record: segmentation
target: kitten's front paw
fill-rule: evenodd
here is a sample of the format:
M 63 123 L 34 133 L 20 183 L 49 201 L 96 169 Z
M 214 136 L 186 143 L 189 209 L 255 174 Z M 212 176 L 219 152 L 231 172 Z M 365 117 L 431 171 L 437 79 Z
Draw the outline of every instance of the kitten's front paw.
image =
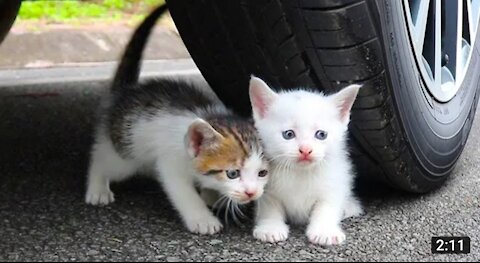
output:
M 223 225 L 221 223 L 217 218 L 212 215 L 210 215 L 203 218 L 196 220 L 191 220 L 187 221 L 186 225 L 190 232 L 203 235 L 209 234 L 211 235 L 219 232 L 223 229 Z
M 107 205 L 115 201 L 113 192 L 108 189 L 105 189 L 101 191 L 95 191 L 89 190 L 86 195 L 85 200 L 86 204 L 97 205 Z
M 306 233 L 308 238 L 310 242 L 314 244 L 325 245 L 329 246 L 332 245 L 339 245 L 345 241 L 346 237 L 341 228 L 337 226 L 324 226 L 318 225 L 316 226 L 309 226 Z
M 288 226 L 283 222 L 279 223 L 267 224 L 262 224 L 255 226 L 253 233 L 254 237 L 259 240 L 263 242 L 267 242 L 274 243 L 282 241 L 284 241 L 288 238 L 289 230 Z

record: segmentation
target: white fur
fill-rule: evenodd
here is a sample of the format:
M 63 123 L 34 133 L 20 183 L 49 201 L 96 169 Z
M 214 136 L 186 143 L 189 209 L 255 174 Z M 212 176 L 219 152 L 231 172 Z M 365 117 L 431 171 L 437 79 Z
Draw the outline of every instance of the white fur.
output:
M 110 189 L 109 184 L 114 181 L 120 181 L 132 175 L 141 168 L 149 168 L 154 170 L 158 179 L 163 185 L 165 191 L 187 227 L 191 232 L 203 234 L 213 234 L 221 230 L 223 226 L 207 207 L 195 188 L 195 184 L 199 183 L 200 187 L 212 189 L 240 203 L 244 201 L 237 198 L 234 194 L 243 195 L 246 190 L 255 189 L 257 193 L 256 198 L 261 196 L 268 177 L 258 178 L 258 172 L 266 168 L 266 164 L 262 161 L 260 154 L 255 152 L 246 161 L 241 173 L 241 178 L 224 182 L 219 181 L 213 176 L 199 175 L 194 171 L 192 158 L 188 152 L 185 142 L 185 138 L 189 125 L 199 118 L 197 114 L 189 113 L 177 115 L 159 111 L 155 118 L 145 118 L 141 116 L 129 116 L 135 121 L 131 138 L 132 142 L 131 159 L 122 158 L 115 150 L 110 139 L 107 135 L 104 127 L 100 126 L 92 152 L 91 164 L 88 177 L 88 188 L 85 201 L 90 204 L 97 205 L 105 205 L 114 201 L 113 194 Z
M 326 96 L 322 94 L 298 90 L 276 94 L 260 79 L 252 78 L 250 91 L 255 123 L 261 137 L 267 157 L 271 159 L 271 176 L 265 190 L 264 196 L 258 200 L 256 219 L 256 225 L 253 232 L 255 237 L 263 241 L 274 242 L 285 240 L 288 236 L 288 228 L 286 221 L 299 224 L 308 224 L 306 234 L 310 242 L 325 245 L 340 244 L 346 239 L 340 225 L 341 220 L 346 217 L 359 215 L 362 211 L 360 204 L 354 197 L 351 190 L 354 176 L 346 148 L 346 138 L 350 108 L 348 104 L 348 95 L 352 104 L 359 88 L 352 86 L 334 95 Z M 313 160 L 310 164 L 298 163 L 299 149 L 302 145 L 311 147 Z M 281 135 L 284 130 L 293 130 L 297 136 L 293 139 L 287 140 Z M 328 131 L 327 138 L 323 141 L 314 137 L 317 130 Z M 255 102 L 267 102 L 256 105 Z

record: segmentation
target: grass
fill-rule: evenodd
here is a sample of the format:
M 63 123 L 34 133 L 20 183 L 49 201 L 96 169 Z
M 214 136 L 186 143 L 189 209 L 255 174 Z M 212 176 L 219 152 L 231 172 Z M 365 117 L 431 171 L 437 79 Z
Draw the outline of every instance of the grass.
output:
M 142 19 L 148 12 L 152 8 L 160 4 L 164 3 L 164 0 L 38 0 L 36 1 L 23 1 L 20 10 L 18 17 L 19 21 L 34 21 L 39 20 L 56 23 L 66 23 L 71 22 L 78 23 L 84 21 L 93 21 L 97 20 L 106 21 L 111 21 L 128 20 L 132 23 Z

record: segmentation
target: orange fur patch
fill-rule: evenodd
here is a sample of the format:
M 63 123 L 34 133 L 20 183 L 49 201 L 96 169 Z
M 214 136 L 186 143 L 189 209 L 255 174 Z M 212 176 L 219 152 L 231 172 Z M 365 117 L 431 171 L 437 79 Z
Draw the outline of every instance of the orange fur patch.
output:
M 223 171 L 221 172 L 216 174 L 215 177 L 218 181 L 222 181 L 222 182 L 227 180 L 228 179 L 225 172 Z
M 236 169 L 240 169 L 242 165 L 248 154 L 245 150 L 243 143 L 235 138 L 235 136 L 229 134 L 225 136 L 215 145 L 204 147 L 200 152 L 195 161 L 196 169 L 202 174 L 206 173 L 210 170 L 219 170 Z M 221 173 L 216 175 L 217 179 L 226 180 L 225 173 Z

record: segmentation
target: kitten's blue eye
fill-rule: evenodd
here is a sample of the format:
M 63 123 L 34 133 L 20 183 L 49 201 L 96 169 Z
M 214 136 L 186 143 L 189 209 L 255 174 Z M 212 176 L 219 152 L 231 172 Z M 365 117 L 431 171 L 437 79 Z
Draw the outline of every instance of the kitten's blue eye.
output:
M 226 170 L 226 174 L 229 179 L 235 179 L 239 177 L 240 177 L 240 171 L 238 170 Z
M 268 171 L 266 170 L 261 170 L 258 174 L 259 177 L 265 177 L 268 173 Z
M 293 130 L 287 130 L 282 133 L 284 139 L 289 140 L 294 138 L 295 136 L 295 134 Z
M 328 134 L 327 132 L 322 130 L 318 130 L 315 135 L 316 138 L 320 140 L 324 140 L 326 139 Z

